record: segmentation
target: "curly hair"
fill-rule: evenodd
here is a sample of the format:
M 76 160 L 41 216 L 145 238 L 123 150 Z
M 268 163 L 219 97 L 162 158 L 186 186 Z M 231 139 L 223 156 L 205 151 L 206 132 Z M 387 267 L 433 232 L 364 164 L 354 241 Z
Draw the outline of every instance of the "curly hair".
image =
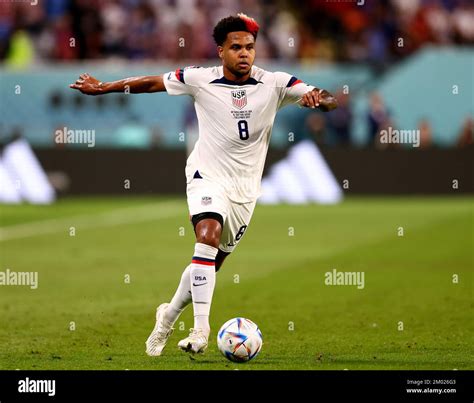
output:
M 213 33 L 213 37 L 215 41 L 218 46 L 222 46 L 227 38 L 227 34 L 231 32 L 243 31 L 251 33 L 256 41 L 258 35 L 259 27 L 258 23 L 252 18 L 240 12 L 237 16 L 231 16 L 221 19 L 214 28 Z

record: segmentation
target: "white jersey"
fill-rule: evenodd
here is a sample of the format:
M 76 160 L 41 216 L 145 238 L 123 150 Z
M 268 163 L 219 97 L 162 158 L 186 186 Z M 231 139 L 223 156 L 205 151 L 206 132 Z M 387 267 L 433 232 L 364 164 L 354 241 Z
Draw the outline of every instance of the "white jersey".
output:
M 314 88 L 284 72 L 269 72 L 255 66 L 252 67 L 250 78 L 241 84 L 225 79 L 222 66 L 206 68 L 191 67 L 164 74 L 164 84 L 169 95 L 189 95 L 193 97 L 199 126 L 199 138 L 187 160 L 186 177 L 188 185 L 194 178 L 205 178 L 223 187 L 230 200 L 237 203 L 247 203 L 255 201 L 261 195 L 260 184 L 274 120 L 277 112 L 283 106 L 298 102 L 304 94 Z

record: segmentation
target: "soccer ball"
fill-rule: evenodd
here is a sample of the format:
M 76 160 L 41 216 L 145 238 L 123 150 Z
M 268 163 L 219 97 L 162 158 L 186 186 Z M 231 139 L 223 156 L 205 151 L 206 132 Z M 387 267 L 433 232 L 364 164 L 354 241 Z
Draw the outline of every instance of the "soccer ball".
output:
M 260 352 L 263 342 L 262 334 L 257 325 L 248 319 L 238 317 L 231 319 L 222 325 L 217 336 L 217 340 L 218 348 L 225 357 L 234 362 L 246 362 L 252 359 Z

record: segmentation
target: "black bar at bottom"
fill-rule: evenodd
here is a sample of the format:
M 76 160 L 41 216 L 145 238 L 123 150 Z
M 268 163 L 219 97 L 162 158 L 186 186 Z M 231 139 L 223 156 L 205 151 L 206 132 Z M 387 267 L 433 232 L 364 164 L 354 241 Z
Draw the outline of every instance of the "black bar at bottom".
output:
M 234 370 L 230 371 L 0 371 L 0 403 L 16 401 L 116 401 L 127 400 L 136 402 L 140 401 L 213 400 L 273 400 L 296 401 L 300 400 L 323 401 L 343 400 L 348 401 L 455 401 L 473 401 L 474 393 L 474 376 L 472 371 L 271 371 Z M 33 381 L 54 381 L 54 392 L 52 382 L 32 382 Z

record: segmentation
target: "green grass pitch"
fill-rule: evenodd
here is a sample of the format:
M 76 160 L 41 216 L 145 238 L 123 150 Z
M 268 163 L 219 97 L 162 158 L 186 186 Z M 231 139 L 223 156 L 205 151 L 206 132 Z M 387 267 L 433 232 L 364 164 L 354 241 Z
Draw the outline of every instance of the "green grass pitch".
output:
M 192 325 L 192 310 L 189 306 L 176 324 L 176 329 L 161 357 L 146 357 L 144 343 L 154 325 L 154 314 L 157 305 L 171 298 L 183 270 L 192 256 L 194 239 L 184 198 L 76 198 L 64 199 L 51 206 L 0 206 L 0 271 L 38 271 L 39 287 L 33 290 L 26 286 L 0 286 L 0 369 L 309 369 L 473 369 L 473 197 L 443 198 L 349 198 L 337 206 L 257 206 L 251 224 L 236 251 L 227 260 L 218 274 L 211 314 L 212 331 L 208 352 L 192 360 L 175 346 Z M 237 316 L 248 317 L 259 325 L 264 337 L 263 350 L 253 361 L 242 365 L 229 362 L 218 352 L 215 339 L 218 328 L 227 320 Z M 364 289 L 348 285 L 325 285 L 325 273 L 333 270 L 365 273 Z

